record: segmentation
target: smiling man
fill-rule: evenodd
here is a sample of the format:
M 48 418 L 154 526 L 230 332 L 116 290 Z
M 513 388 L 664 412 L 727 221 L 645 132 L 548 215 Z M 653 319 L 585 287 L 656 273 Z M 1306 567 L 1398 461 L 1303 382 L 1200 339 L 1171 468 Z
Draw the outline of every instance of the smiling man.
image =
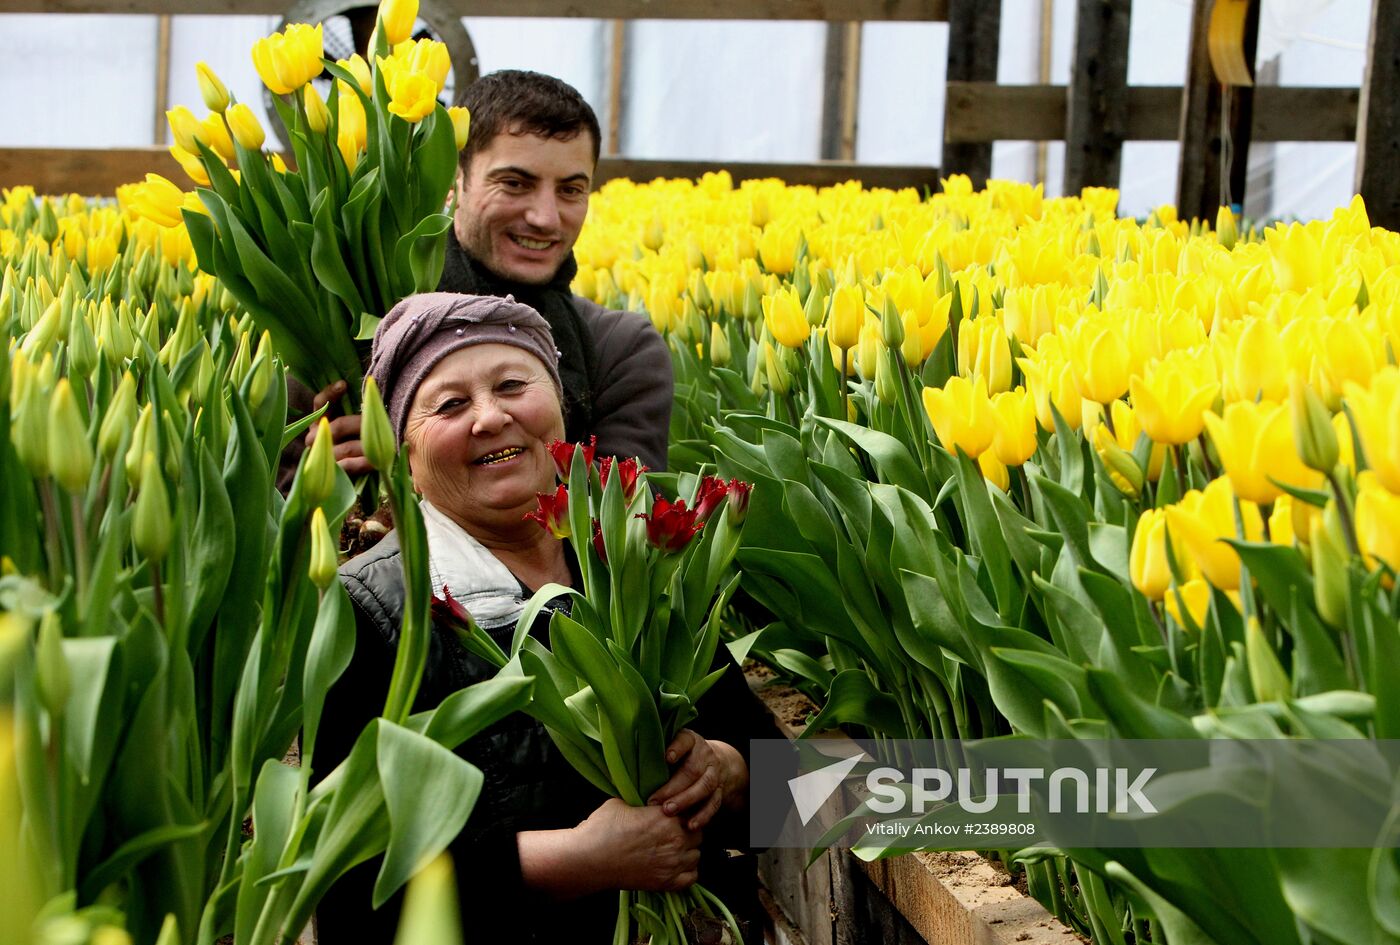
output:
M 467 88 L 459 100 L 471 112 L 471 134 L 459 160 L 454 225 L 449 237 L 440 291 L 512 297 L 538 310 L 549 323 L 561 355 L 557 366 L 563 383 L 567 440 L 580 441 L 596 435 L 600 453 L 621 457 L 638 456 L 653 470 L 665 469 L 673 386 L 672 368 L 667 345 L 645 315 L 609 310 L 572 292 L 570 285 L 577 270 L 572 251 L 586 218 L 600 144 L 600 129 L 593 110 L 575 89 L 558 79 L 533 72 L 508 70 L 486 75 Z M 359 439 L 360 417 L 350 416 L 332 420 L 336 460 L 352 475 L 369 470 Z M 313 408 L 339 399 L 345 388 L 338 382 L 316 396 Z
M 664 468 L 673 388 L 670 358 L 664 342 L 644 315 L 610 311 L 570 291 L 577 267 L 571 252 L 586 218 L 601 135 L 593 110 L 575 89 L 558 79 L 532 72 L 500 71 L 486 76 L 469 86 L 461 99 L 472 115 L 471 135 L 460 158 L 455 219 L 440 290 L 511 296 L 537 309 L 549 322 L 562 356 L 558 366 L 564 385 L 568 439 L 577 440 L 596 434 L 603 454 L 640 457 L 654 469 Z

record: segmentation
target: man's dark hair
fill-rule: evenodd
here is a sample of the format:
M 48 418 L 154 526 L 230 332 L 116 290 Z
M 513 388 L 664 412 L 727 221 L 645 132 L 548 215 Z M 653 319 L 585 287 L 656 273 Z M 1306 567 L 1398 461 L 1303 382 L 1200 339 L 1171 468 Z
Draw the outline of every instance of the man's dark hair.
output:
M 484 149 L 501 133 L 525 133 L 567 141 L 586 131 L 591 135 L 595 165 L 599 155 L 601 134 L 595 113 L 576 89 L 559 79 L 535 72 L 519 70 L 502 70 L 483 76 L 460 93 L 457 103 L 468 107 L 471 121 L 469 139 L 459 158 L 459 165 L 465 173 L 474 154 Z

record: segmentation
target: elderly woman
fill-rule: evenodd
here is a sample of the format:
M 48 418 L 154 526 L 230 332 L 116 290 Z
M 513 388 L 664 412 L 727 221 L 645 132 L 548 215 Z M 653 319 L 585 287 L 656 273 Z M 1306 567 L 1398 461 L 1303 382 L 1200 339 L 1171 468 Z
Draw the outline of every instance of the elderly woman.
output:
M 375 335 L 371 365 L 398 441 L 407 443 L 414 486 L 421 493 L 434 591 L 445 587 L 503 645 L 533 591 L 548 583 L 581 584 L 569 546 L 524 517 L 556 480 L 548 444 L 564 435 L 558 354 L 544 318 L 513 299 L 434 293 L 407 298 L 384 318 Z M 451 848 L 459 877 L 466 929 L 483 908 L 508 922 L 511 941 L 608 941 L 611 937 L 619 889 L 684 889 L 704 869 L 707 884 L 717 881 L 701 863 L 701 837 L 714 815 L 743 807 L 748 776 L 745 756 L 735 747 L 753 734 L 753 702 L 736 669 L 700 703 L 701 719 L 667 748 L 674 774 L 642 808 L 606 797 L 568 766 L 541 725 L 523 714 L 505 720 L 463 746 L 461 753 L 485 773 L 483 790 L 465 830 Z M 327 770 L 347 755 L 358 733 L 383 705 L 392 670 L 404 595 L 399 545 L 394 534 L 341 569 L 357 617 L 357 643 L 353 664 L 329 695 L 317 759 Z M 317 913 L 321 945 L 392 941 L 397 905 L 370 913 L 370 893 L 378 863 L 360 866 L 333 889 Z M 494 674 L 450 634 L 435 627 L 415 711 L 429 708 L 453 692 Z M 704 737 L 705 732 L 734 731 L 730 742 Z M 548 611 L 531 631 L 543 639 Z

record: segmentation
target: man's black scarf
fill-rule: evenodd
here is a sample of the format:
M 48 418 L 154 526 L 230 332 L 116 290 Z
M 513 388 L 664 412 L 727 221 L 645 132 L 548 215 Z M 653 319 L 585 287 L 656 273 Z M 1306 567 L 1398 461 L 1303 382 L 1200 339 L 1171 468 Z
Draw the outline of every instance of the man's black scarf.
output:
M 570 253 L 551 281 L 543 285 L 528 285 L 504 279 L 489 271 L 460 246 L 453 231 L 449 229 L 444 268 L 438 288 L 442 291 L 503 297 L 508 295 L 536 309 L 550 324 L 556 346 L 561 352 L 558 368 L 564 390 L 566 439 L 572 442 L 584 441 L 593 426 L 593 397 L 591 381 L 596 371 L 596 353 L 591 336 L 574 304 L 570 284 L 577 271 L 577 263 Z

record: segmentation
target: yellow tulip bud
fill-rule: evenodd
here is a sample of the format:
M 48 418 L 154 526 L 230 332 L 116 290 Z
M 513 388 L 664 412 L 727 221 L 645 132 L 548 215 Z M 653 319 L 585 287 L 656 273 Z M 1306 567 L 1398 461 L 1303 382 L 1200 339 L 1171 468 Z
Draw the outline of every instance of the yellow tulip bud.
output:
M 1221 206 L 1218 211 L 1216 221 L 1216 230 L 1219 243 L 1227 250 L 1233 249 L 1238 239 L 1238 229 L 1233 212 L 1229 206 Z
M 393 46 L 410 38 L 417 18 L 419 6 L 418 0 L 383 0 L 378 9 L 378 19 L 383 29 L 383 34 L 389 46 Z
M 22 343 L 20 349 L 32 363 L 39 361 L 52 350 L 55 343 L 60 340 L 63 325 L 61 301 L 54 299 L 49 304 Z
M 1291 415 L 1294 439 L 1299 457 L 1305 466 L 1323 473 L 1328 473 L 1336 467 L 1341 457 L 1337 435 L 1332 422 L 1332 416 L 1316 393 L 1296 376 L 1291 383 L 1290 397 Z
M 141 458 L 140 485 L 134 510 L 132 532 L 133 543 L 138 551 L 150 560 L 157 562 L 163 559 L 168 552 L 173 535 L 166 485 L 154 452 L 148 451 Z
M 366 376 L 364 383 L 362 402 L 361 439 L 365 455 L 371 465 L 382 472 L 387 472 L 392 469 L 397 452 L 394 435 L 375 379 L 371 376 Z
M 880 325 L 875 319 L 869 319 L 862 325 L 855 353 L 855 366 L 861 378 L 867 381 L 875 380 L 878 373 L 878 361 L 885 349 L 880 339 Z
M 201 186 L 210 186 L 210 179 L 202 162 L 198 157 L 184 150 L 178 145 L 172 145 L 168 151 L 194 183 Z
M 249 403 L 254 409 L 262 405 L 270 389 L 273 372 L 273 354 L 269 332 L 263 331 L 252 365 L 252 377 L 249 389 Z
M 985 479 L 994 484 L 1004 492 L 1008 491 L 1010 486 L 1010 478 L 1008 469 L 997 459 L 992 451 L 988 450 L 982 453 L 977 459 L 979 470 Z
M 731 349 L 728 337 L 718 322 L 711 322 L 710 355 L 711 364 L 716 367 L 724 367 L 729 364 L 731 357 Z
M 336 543 L 330 531 L 323 509 L 318 505 L 313 511 L 309 525 L 311 541 L 309 568 L 309 577 L 319 590 L 325 591 L 336 578 L 338 565 Z
M 119 384 L 109 404 L 99 429 L 98 442 L 98 452 L 109 462 L 114 458 L 127 431 L 132 429 L 137 420 L 136 391 L 135 381 L 130 372 L 126 372 Z
M 225 117 L 234 139 L 246 150 L 254 151 L 260 150 L 265 140 L 265 133 L 250 107 L 244 103 L 237 103 L 226 110 Z
M 196 63 L 197 82 L 203 99 L 207 107 L 213 112 L 222 114 L 229 105 L 229 91 L 205 60 Z
M 970 457 L 977 458 L 992 445 L 997 429 L 996 416 L 991 404 L 984 379 L 980 377 L 970 380 L 958 375 L 950 378 L 942 389 L 925 387 L 922 393 L 924 406 L 940 442 L 946 451 L 956 456 L 959 449 Z
M 146 452 L 155 452 L 158 448 L 153 405 L 148 403 L 141 410 L 136 422 L 124 461 L 125 472 L 129 483 L 136 483 L 141 473 L 141 462 Z
M 992 406 L 996 419 L 996 430 L 991 449 L 999 462 L 1008 467 L 1022 465 L 1034 454 L 1038 446 L 1035 403 L 1033 398 L 1023 387 L 1012 391 L 998 393 L 992 399 Z
M 896 374 L 897 370 L 892 353 L 877 342 L 874 346 L 876 352 L 875 356 L 874 387 L 877 398 L 887 406 L 892 406 L 898 398 L 898 380 Z M 871 336 L 875 336 L 874 326 L 871 325 Z
M 1135 498 L 1140 495 L 1145 481 L 1143 470 L 1131 453 L 1123 449 L 1108 429 L 1106 424 L 1099 423 L 1092 428 L 1091 441 L 1105 468 L 1113 485 L 1121 492 L 1130 498 Z
M 1247 621 L 1245 633 L 1245 647 L 1248 666 L 1248 673 L 1255 698 L 1259 702 L 1280 702 L 1291 698 L 1292 690 L 1290 679 L 1264 634 L 1257 617 L 1251 616 Z
M 458 152 L 466 146 L 468 140 L 470 127 L 470 112 L 465 106 L 451 106 L 447 110 L 453 125 L 455 142 Z
M 27 390 L 11 420 L 12 424 L 10 434 L 12 442 L 21 461 L 35 478 L 45 478 L 49 473 L 48 439 L 49 435 L 46 404 L 47 392 L 37 377 L 27 385 Z
M 334 454 L 334 443 L 328 420 L 323 416 L 318 423 L 317 434 L 310 449 L 305 452 L 299 476 L 302 497 L 309 504 L 319 506 L 334 490 L 337 469 Z
M 1319 614 L 1331 628 L 1340 632 L 1347 627 L 1348 600 L 1350 593 L 1348 570 L 1349 554 L 1347 550 L 1339 516 L 1334 501 L 1329 503 L 1322 513 L 1314 517 L 1310 524 L 1310 547 L 1314 584 L 1314 602 Z
M 48 611 L 41 620 L 36 645 L 35 661 L 36 681 L 39 699 L 50 716 L 60 717 L 64 712 L 71 688 L 70 671 L 63 648 L 63 637 L 60 618 L 56 611 Z
M 80 494 L 86 490 L 94 460 L 92 447 L 87 438 L 86 427 L 67 378 L 60 378 L 50 401 L 49 414 L 48 463 L 53 475 L 64 489 L 73 494 Z
M 1009 390 L 1012 374 L 1012 367 L 1008 340 L 1000 320 L 993 315 L 985 315 L 973 320 L 964 320 L 958 334 L 958 373 L 965 377 L 980 377 L 985 380 L 989 392 L 994 393 Z
M 830 313 L 828 317 L 828 339 L 834 345 L 843 349 L 855 347 L 859 342 L 861 329 L 864 324 L 866 314 L 864 293 L 859 285 L 844 285 L 837 288 L 832 296 Z
M 404 899 L 404 906 L 396 943 L 414 943 L 418 945 L 441 945 L 462 940 L 458 886 L 450 856 L 444 852 L 424 866 L 410 881 Z
M 887 295 L 884 300 L 882 314 L 880 319 L 881 341 L 890 350 L 901 349 L 904 341 L 904 323 L 892 300 Z
M 1131 362 L 1129 350 L 1122 329 L 1117 323 L 1085 320 L 1081 322 L 1071 331 L 1065 333 L 1065 348 L 1079 392 L 1084 399 L 1101 404 L 1109 404 L 1128 391 Z
M 791 376 L 784 363 L 782 353 L 776 349 L 765 339 L 763 343 L 762 354 L 766 380 L 768 388 L 775 394 L 780 396 L 785 395 L 789 392 L 791 384 Z
M 88 377 L 96 370 L 98 359 L 96 342 L 86 317 L 78 313 L 71 321 L 69 332 L 68 362 L 70 372 L 81 377 Z
M 1246 321 L 1237 341 L 1233 356 L 1225 375 L 1227 383 L 1226 400 L 1280 400 L 1287 392 L 1287 357 L 1281 337 L 1276 327 L 1265 318 L 1251 318 Z
M 309 83 L 302 88 L 302 97 L 308 125 L 313 133 L 320 134 L 325 132 L 330 120 L 330 116 L 328 108 L 313 84 Z
M 1171 559 L 1173 551 L 1168 544 L 1167 516 L 1163 510 L 1146 509 L 1139 518 L 1133 536 L 1130 552 L 1130 574 L 1134 587 L 1151 601 L 1163 600 L 1172 582 Z

